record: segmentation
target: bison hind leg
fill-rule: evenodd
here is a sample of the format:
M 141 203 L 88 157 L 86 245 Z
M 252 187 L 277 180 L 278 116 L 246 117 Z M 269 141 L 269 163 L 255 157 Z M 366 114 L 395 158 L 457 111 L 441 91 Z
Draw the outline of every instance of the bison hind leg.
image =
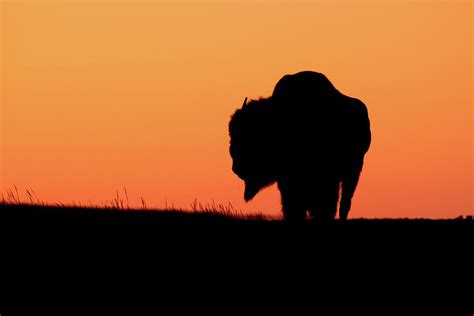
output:
M 347 220 L 348 214 L 351 208 L 351 201 L 355 192 L 359 179 L 363 164 L 363 160 L 361 159 L 349 167 L 347 169 L 345 173 L 342 178 L 342 193 L 339 214 L 340 220 L 344 221 Z

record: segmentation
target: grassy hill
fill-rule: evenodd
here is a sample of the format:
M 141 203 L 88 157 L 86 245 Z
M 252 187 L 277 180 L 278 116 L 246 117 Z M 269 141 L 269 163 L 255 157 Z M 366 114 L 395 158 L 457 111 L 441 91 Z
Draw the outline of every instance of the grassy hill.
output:
M 85 293 L 96 292 L 100 298 L 106 293 L 124 293 L 127 301 L 132 294 L 153 293 L 157 288 L 165 293 L 153 297 L 159 307 L 170 298 L 187 298 L 173 307 L 186 305 L 189 299 L 199 297 L 199 301 L 215 304 L 216 298 L 228 300 L 231 307 L 252 297 L 258 298 L 272 290 L 283 295 L 284 302 L 290 293 L 310 293 L 315 286 L 321 286 L 332 296 L 347 292 L 351 296 L 358 293 L 373 300 L 375 294 L 386 298 L 387 289 L 396 292 L 397 297 L 418 297 L 419 293 L 430 293 L 431 298 L 438 296 L 444 299 L 450 292 L 463 304 L 469 302 L 466 297 L 472 297 L 465 291 L 471 284 L 466 277 L 472 273 L 472 242 L 474 238 L 474 222 L 463 218 L 442 220 L 416 219 L 352 219 L 346 222 L 289 224 L 277 219 L 246 217 L 220 212 L 197 212 L 177 210 L 133 210 L 16 204 L 0 204 L 0 239 L 4 278 L 3 286 L 9 289 L 9 302 L 40 297 L 68 297 L 71 289 Z M 312 303 L 316 296 L 311 295 L 305 300 Z
M 80 225 L 97 224 L 110 225 L 117 224 L 126 225 L 145 224 L 143 225 L 184 224 L 200 225 L 209 224 L 235 224 L 244 225 L 248 224 L 277 225 L 285 226 L 283 219 L 267 217 L 260 215 L 243 215 L 223 209 L 182 210 L 178 209 L 155 210 L 151 209 L 131 209 L 107 207 L 103 208 L 95 207 L 73 206 L 0 203 L 0 217 L 3 223 L 18 224 L 23 223 L 48 225 L 59 224 L 73 224 Z M 428 219 L 422 218 L 416 219 L 398 218 L 366 219 L 360 218 L 350 219 L 345 223 L 341 223 L 337 220 L 333 223 L 327 223 L 323 225 L 366 226 L 370 225 L 377 226 L 383 225 L 408 226 L 416 225 L 421 226 L 444 226 L 448 225 L 463 226 L 472 226 L 474 222 L 470 216 L 460 217 L 452 219 Z M 308 223 L 304 225 L 318 225 L 318 223 Z
M 185 238 L 188 234 L 198 238 L 215 233 L 244 239 L 252 235 L 263 236 L 267 234 L 276 238 L 295 238 L 299 236 L 308 240 L 314 238 L 319 239 L 318 234 L 328 234 L 347 243 L 358 237 L 374 240 L 386 237 L 393 240 L 416 240 L 417 236 L 434 240 L 442 239 L 446 241 L 460 234 L 471 234 L 474 230 L 474 222 L 471 217 L 461 217 L 454 219 L 350 219 L 346 222 L 335 221 L 330 223 L 318 223 L 308 222 L 297 224 L 289 224 L 279 218 L 269 218 L 262 215 L 248 216 L 229 211 L 229 209 L 196 209 L 192 211 L 168 209 L 164 210 L 131 209 L 106 207 L 101 208 L 70 206 L 54 206 L 26 204 L 0 203 L 0 226 L 3 230 L 17 233 L 22 231 L 28 234 L 34 233 L 39 237 L 46 234 L 61 230 L 63 234 L 70 234 L 75 231 L 82 231 L 86 230 L 97 235 L 110 233 L 123 234 L 133 232 L 137 234 L 162 234 L 166 233 L 173 234 L 175 239 Z M 317 244 L 322 241 L 316 240 Z

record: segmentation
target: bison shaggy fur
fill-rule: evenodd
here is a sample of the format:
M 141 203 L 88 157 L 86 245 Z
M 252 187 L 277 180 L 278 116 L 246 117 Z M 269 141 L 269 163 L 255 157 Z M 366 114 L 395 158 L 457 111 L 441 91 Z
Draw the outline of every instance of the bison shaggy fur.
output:
M 232 171 L 245 182 L 244 200 L 249 201 L 263 188 L 276 183 L 281 194 L 283 217 L 289 221 L 304 221 L 308 213 L 313 220 L 331 220 L 335 218 L 339 202 L 339 219 L 346 220 L 364 162 L 364 157 L 369 148 L 371 141 L 370 123 L 366 106 L 362 101 L 345 95 L 338 91 L 324 74 L 307 71 L 282 77 L 277 83 L 271 96 L 244 102 L 243 106 L 233 114 L 229 123 L 230 145 L 230 152 L 233 162 Z

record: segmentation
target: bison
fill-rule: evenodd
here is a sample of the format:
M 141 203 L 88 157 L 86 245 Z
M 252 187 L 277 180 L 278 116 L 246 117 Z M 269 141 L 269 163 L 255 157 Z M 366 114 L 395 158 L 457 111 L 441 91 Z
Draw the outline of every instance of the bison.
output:
M 355 191 L 364 162 L 364 157 L 370 146 L 371 140 L 370 122 L 365 104 L 359 100 L 345 95 L 338 91 L 325 75 L 316 72 L 307 71 L 283 76 L 277 83 L 271 96 L 248 101 L 246 97 L 243 106 L 232 115 L 229 123 L 230 153 L 233 161 L 232 171 L 245 182 L 244 198 L 247 203 L 263 188 L 276 183 L 281 194 L 283 218 L 289 221 L 305 221 L 308 210 L 311 219 L 321 221 L 333 220 L 336 215 L 340 192 L 339 218 L 346 221 L 351 205 L 351 201 Z

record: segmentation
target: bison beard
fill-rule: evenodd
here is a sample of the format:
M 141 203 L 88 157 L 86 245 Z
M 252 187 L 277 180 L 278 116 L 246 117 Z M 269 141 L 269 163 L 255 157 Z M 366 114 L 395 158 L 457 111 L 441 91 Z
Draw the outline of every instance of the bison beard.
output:
M 247 202 L 253 199 L 260 190 L 261 190 L 262 186 L 258 185 L 259 184 L 255 181 L 249 180 L 245 180 L 245 183 L 244 200 Z
M 253 177 L 244 180 L 245 185 L 244 196 L 244 200 L 247 202 L 253 199 L 259 191 L 275 182 L 275 180 L 270 179 L 266 179 L 263 177 Z
M 248 202 L 262 189 L 276 182 L 281 194 L 283 215 L 286 220 L 304 220 L 308 211 L 314 220 L 332 220 L 336 215 L 340 188 L 342 192 L 338 216 L 343 220 L 347 218 L 363 164 L 364 156 L 369 148 L 371 140 L 370 124 L 366 107 L 361 101 L 341 94 L 324 75 L 316 72 L 301 72 L 296 74 L 284 76 L 276 85 L 271 97 L 252 100 L 234 113 L 229 124 L 231 153 L 236 169 L 245 183 L 244 199 Z

